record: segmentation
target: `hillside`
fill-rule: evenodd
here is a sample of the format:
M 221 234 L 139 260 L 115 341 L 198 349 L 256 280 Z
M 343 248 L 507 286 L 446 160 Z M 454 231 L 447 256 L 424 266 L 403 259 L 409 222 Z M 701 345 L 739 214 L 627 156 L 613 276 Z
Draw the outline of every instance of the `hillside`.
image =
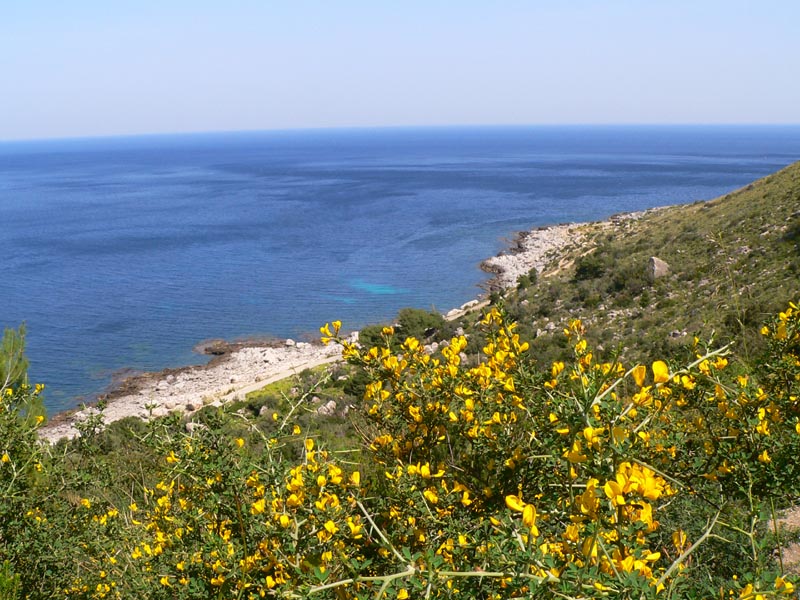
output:
M 533 284 L 505 295 L 505 305 L 513 317 L 517 319 L 536 350 L 549 355 L 568 318 L 581 317 L 590 328 L 590 337 L 610 350 L 621 348 L 634 359 L 673 353 L 700 332 L 707 336 L 713 332 L 719 345 L 738 337 L 739 353 L 748 356 L 758 347 L 757 325 L 798 293 L 800 274 L 800 162 L 723 197 L 708 201 L 647 211 L 637 218 L 620 218 L 582 226 L 580 243 L 568 247 L 555 256 Z M 650 257 L 657 257 L 669 265 L 669 274 L 650 282 L 646 274 Z

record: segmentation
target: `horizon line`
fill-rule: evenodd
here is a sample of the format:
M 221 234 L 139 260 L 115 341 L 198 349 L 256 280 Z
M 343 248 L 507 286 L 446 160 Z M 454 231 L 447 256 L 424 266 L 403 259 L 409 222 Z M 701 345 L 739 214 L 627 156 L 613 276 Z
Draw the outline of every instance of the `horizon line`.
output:
M 800 127 L 800 122 L 775 123 L 769 122 L 679 122 L 672 123 L 653 122 L 576 122 L 572 123 L 485 123 L 455 124 L 383 125 L 347 125 L 280 127 L 270 128 L 187 130 L 108 133 L 81 135 L 45 136 L 0 138 L 0 144 L 29 143 L 41 142 L 96 141 L 126 138 L 187 136 L 273 133 L 357 131 L 448 129 L 533 128 L 594 128 L 613 127 L 618 128 L 655 127 L 661 128 L 700 127 L 716 128 L 733 127 L 761 127 L 768 128 L 791 127 Z

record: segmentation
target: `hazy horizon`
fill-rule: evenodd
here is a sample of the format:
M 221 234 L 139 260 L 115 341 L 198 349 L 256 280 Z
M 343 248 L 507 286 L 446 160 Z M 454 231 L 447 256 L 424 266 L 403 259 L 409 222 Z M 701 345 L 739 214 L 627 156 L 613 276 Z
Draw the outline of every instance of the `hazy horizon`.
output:
M 667 129 L 694 128 L 744 128 L 800 128 L 800 122 L 780 123 L 592 123 L 499 123 L 408 125 L 400 125 L 305 127 L 257 129 L 223 130 L 161 131 L 152 131 L 132 133 L 114 133 L 90 135 L 76 135 L 56 137 L 37 137 L 0 139 L 0 144 L 48 142 L 95 141 L 130 138 L 234 135 L 315 133 L 362 132 L 395 130 L 478 129 L 568 129 L 572 128 L 601 129 L 628 128 L 632 129 L 661 128 Z

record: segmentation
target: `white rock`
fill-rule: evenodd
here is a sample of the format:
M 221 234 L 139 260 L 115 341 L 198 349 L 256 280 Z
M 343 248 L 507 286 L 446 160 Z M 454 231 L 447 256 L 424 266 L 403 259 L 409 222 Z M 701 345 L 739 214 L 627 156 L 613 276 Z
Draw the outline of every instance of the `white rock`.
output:
M 331 400 L 326 403 L 318 408 L 316 412 L 322 416 L 331 416 L 335 413 L 337 405 L 334 400 Z

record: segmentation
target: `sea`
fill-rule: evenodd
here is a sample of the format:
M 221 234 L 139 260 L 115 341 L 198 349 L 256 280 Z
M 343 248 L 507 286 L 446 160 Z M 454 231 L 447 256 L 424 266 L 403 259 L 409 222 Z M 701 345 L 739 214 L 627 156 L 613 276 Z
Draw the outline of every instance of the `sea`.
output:
M 478 268 L 482 260 L 503 250 L 518 231 L 549 224 L 600 220 L 616 213 L 708 199 L 722 195 L 800 159 L 800 126 L 522 126 L 303 130 L 0 142 L 0 327 L 26 326 L 30 380 L 47 384 L 45 402 L 50 414 L 74 407 L 104 391 L 120 373 L 157 370 L 207 361 L 193 350 L 202 340 L 262 337 L 313 339 L 324 322 L 340 318 L 347 330 L 392 319 L 400 308 L 409 306 L 445 312 L 480 295 L 487 275 Z

